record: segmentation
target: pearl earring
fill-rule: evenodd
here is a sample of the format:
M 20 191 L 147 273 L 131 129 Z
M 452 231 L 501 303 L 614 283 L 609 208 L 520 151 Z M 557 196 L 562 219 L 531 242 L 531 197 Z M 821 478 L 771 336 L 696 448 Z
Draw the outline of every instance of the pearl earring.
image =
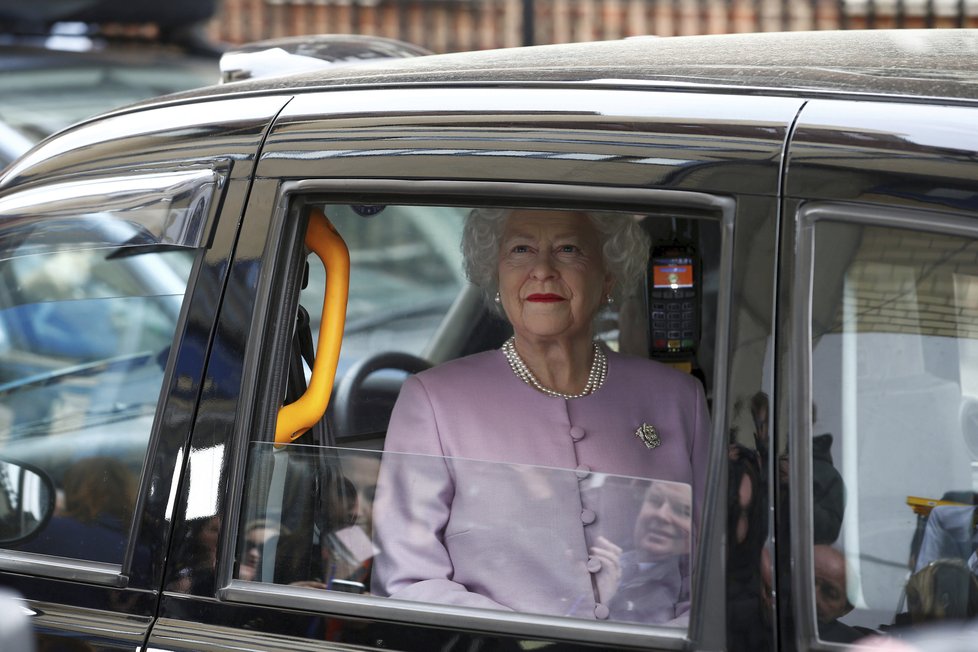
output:
M 607 297 L 606 301 L 608 305 L 612 305 L 614 303 L 614 299 L 610 293 Z
M 501 302 L 501 297 L 499 292 L 497 291 L 496 295 L 495 293 L 494 301 L 496 304 L 500 304 Z

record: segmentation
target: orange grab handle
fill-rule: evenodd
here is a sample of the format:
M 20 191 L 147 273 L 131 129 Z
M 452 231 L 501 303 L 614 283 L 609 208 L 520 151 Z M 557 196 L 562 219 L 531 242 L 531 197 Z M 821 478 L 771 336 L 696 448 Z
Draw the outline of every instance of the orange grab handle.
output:
M 350 259 L 346 244 L 321 210 L 315 209 L 310 215 L 305 241 L 306 246 L 320 258 L 327 272 L 327 280 L 316 355 L 313 365 L 312 373 L 306 392 L 293 403 L 283 406 L 279 411 L 276 424 L 275 441 L 276 445 L 291 443 L 321 419 L 326 410 L 333 386 L 342 340 L 345 322 L 349 289 Z

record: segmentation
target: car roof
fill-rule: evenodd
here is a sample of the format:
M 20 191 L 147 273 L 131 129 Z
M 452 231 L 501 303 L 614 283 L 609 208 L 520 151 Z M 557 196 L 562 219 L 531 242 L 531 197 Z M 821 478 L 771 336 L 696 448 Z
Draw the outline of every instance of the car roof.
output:
M 202 98 L 213 95 L 296 91 L 306 89 L 355 86 L 447 84 L 516 84 L 581 83 L 624 86 L 644 85 L 711 89 L 729 87 L 779 94 L 842 94 L 978 100 L 978 30 L 941 29 L 793 32 L 674 37 L 638 37 L 621 40 L 492 50 L 392 60 L 355 68 L 338 68 L 229 84 L 176 95 L 170 99 Z

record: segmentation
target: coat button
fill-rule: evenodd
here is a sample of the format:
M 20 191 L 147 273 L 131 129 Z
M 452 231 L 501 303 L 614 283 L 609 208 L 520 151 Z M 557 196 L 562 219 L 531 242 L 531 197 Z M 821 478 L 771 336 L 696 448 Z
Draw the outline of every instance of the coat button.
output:
M 591 573 L 596 573 L 600 571 L 602 567 L 602 562 L 597 557 L 592 557 L 587 560 L 586 566 L 587 570 Z
M 586 465 L 579 465 L 575 470 L 576 475 L 578 479 L 583 479 L 587 478 L 590 474 L 590 468 Z
M 594 511 L 589 509 L 584 509 L 581 513 L 581 519 L 584 524 L 588 525 L 593 523 L 596 519 L 596 515 Z
M 599 603 L 595 606 L 594 613 L 596 618 L 601 620 L 608 619 L 610 614 L 609 610 L 607 606 Z
M 579 426 L 572 426 L 569 431 L 570 436 L 574 442 L 582 440 L 585 437 L 586 433 L 585 429 Z

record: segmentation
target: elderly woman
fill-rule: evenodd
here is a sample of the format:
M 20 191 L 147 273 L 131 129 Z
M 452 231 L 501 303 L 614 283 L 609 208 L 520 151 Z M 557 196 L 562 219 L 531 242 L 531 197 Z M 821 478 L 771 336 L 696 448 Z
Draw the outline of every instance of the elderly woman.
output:
M 409 378 L 403 386 L 389 425 L 375 506 L 376 543 L 382 551 L 375 560 L 372 591 L 395 598 L 592 619 L 615 618 L 608 606 L 623 579 L 621 562 L 650 479 L 666 480 L 691 486 L 694 531 L 702 501 L 709 420 L 702 389 L 697 379 L 657 362 L 615 354 L 594 340 L 593 326 L 602 307 L 612 302 L 616 288 L 633 288 L 645 267 L 649 239 L 632 218 L 622 215 L 517 209 L 510 211 L 473 210 L 465 226 L 462 245 L 468 276 L 512 324 L 514 335 L 499 349 L 455 360 Z M 687 602 L 677 597 L 674 609 L 659 621 L 682 617 Z

